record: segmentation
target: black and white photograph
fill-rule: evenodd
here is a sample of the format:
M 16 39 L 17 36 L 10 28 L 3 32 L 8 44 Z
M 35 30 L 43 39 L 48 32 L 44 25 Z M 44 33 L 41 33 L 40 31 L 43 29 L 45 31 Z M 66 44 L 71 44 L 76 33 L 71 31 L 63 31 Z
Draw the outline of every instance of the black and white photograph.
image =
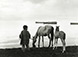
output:
M 0 57 L 77 57 L 78 55 L 78 0 L 0 0 Z

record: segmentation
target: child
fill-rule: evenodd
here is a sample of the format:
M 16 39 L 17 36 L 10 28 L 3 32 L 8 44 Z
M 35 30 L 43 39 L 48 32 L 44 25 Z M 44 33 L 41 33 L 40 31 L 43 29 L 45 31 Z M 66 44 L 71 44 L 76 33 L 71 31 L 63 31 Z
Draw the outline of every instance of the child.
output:
M 22 45 L 22 49 L 24 53 L 25 51 L 25 45 L 29 51 L 29 40 L 31 36 L 29 32 L 28 30 L 27 32 L 28 27 L 29 26 L 25 25 L 23 27 L 23 31 L 22 29 L 20 36 L 19 34 L 19 38 L 21 39 L 20 45 Z

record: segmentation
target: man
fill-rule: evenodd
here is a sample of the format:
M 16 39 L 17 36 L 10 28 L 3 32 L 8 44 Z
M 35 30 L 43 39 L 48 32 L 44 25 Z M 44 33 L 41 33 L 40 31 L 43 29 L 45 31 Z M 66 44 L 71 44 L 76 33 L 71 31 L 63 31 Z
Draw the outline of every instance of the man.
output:
M 26 25 L 23 26 L 23 27 L 23 31 L 22 29 L 20 36 L 19 34 L 19 38 L 21 39 L 20 45 L 22 45 L 22 49 L 24 53 L 25 51 L 25 45 L 29 51 L 29 40 L 31 36 L 28 30 L 28 26 Z

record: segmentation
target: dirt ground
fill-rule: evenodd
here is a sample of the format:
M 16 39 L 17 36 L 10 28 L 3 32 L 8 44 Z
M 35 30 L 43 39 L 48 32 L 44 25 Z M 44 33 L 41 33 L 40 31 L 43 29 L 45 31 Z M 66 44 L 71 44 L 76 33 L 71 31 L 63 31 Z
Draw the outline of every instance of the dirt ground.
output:
M 0 49 L 0 57 L 78 57 L 78 46 L 70 46 L 66 47 L 66 52 L 65 53 L 61 53 L 62 49 L 62 47 L 58 47 L 58 48 L 54 50 L 51 48 L 43 47 L 45 48 L 30 48 L 30 51 L 26 49 L 26 51 L 24 52 L 22 52 L 21 48 L 17 48 L 7 49 Z

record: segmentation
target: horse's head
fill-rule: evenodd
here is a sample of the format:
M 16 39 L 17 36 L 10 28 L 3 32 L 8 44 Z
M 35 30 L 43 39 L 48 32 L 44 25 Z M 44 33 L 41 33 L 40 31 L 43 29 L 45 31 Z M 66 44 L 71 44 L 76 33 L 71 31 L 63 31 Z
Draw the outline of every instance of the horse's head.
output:
M 36 36 L 33 36 L 33 42 L 36 42 Z
M 59 26 L 56 26 L 56 31 L 59 31 Z
M 33 47 L 37 47 L 35 46 L 36 38 L 38 37 L 34 36 L 33 37 L 32 41 L 33 39 L 33 45 L 32 43 Z

